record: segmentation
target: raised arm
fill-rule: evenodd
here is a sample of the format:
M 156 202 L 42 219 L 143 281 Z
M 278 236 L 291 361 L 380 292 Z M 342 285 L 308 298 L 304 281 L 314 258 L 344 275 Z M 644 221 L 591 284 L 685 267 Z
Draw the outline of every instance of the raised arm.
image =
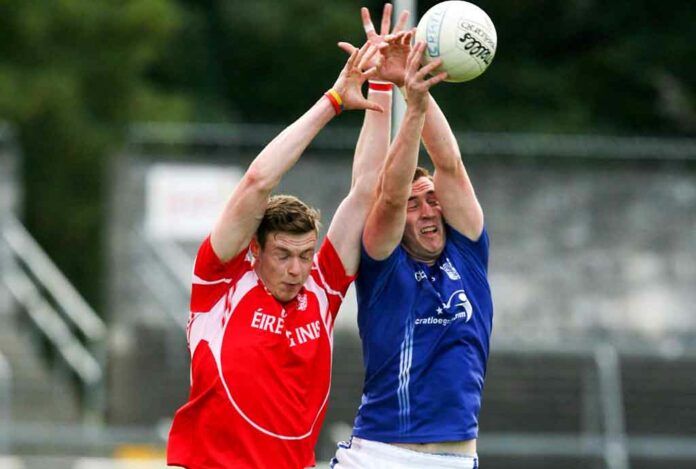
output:
M 478 201 L 473 187 L 461 158 L 461 154 L 455 137 L 443 112 L 431 95 L 422 134 L 423 142 L 435 168 L 433 179 L 436 195 L 441 207 L 444 219 L 451 226 L 470 239 L 476 240 L 480 237 L 484 223 L 483 211 Z
M 211 244 L 217 256 L 223 261 L 231 259 L 248 246 L 262 219 L 270 193 L 280 181 L 282 176 L 296 163 L 304 150 L 318 133 L 336 114 L 333 102 L 326 97 L 322 97 L 302 116 L 273 139 L 253 161 L 228 201 L 211 233 Z M 363 82 L 375 73 L 374 69 L 363 71 L 365 65 L 377 51 L 367 44 L 359 50 L 355 50 L 348 59 L 333 88 L 342 99 L 344 109 L 370 109 L 381 112 L 379 105 L 363 98 L 360 88 Z
M 419 68 L 425 44 L 421 42 L 416 44 L 407 59 L 404 83 L 408 96 L 406 111 L 396 138 L 390 147 L 381 177 L 381 186 L 375 203 L 367 219 L 363 235 L 363 242 L 370 257 L 380 260 L 389 256 L 402 240 L 406 218 L 406 208 L 411 192 L 411 183 L 417 165 L 420 140 L 430 96 L 428 90 L 447 76 L 443 72 L 426 80 L 426 76 L 440 64 L 439 59 Z
M 375 199 L 378 180 L 388 149 L 391 130 L 391 104 L 392 98 L 391 85 L 386 85 L 390 77 L 383 74 L 380 66 L 373 79 L 380 82 L 371 83 L 368 90 L 368 98 L 383 108 L 385 112 L 366 111 L 364 121 L 356 147 L 353 163 L 351 188 L 349 193 L 339 206 L 329 228 L 327 235 L 340 257 L 347 273 L 351 275 L 358 271 L 360 253 L 360 242 L 365 220 Z M 392 6 L 388 3 L 384 5 L 380 34 L 375 31 L 367 8 L 361 8 L 361 17 L 368 43 L 381 50 L 380 58 L 376 57 L 367 67 L 380 65 L 385 58 L 395 53 L 395 47 L 383 41 L 390 29 Z M 408 12 L 402 12 L 392 34 L 402 30 L 408 18 Z M 352 45 L 343 42 L 338 45 L 347 52 L 352 54 L 355 49 Z
M 463 164 L 457 142 L 451 130 L 447 120 L 434 98 L 430 95 L 429 103 L 422 134 L 423 143 L 435 166 L 434 180 L 436 195 L 440 203 L 445 221 L 470 239 L 478 239 L 483 228 L 483 212 L 477 200 L 473 187 Z M 385 60 L 381 67 L 384 73 L 390 72 L 390 80 L 405 92 L 404 81 L 405 74 L 403 65 L 405 61 L 403 54 L 391 54 L 389 60 Z M 385 40 L 390 41 L 394 38 L 388 36 Z

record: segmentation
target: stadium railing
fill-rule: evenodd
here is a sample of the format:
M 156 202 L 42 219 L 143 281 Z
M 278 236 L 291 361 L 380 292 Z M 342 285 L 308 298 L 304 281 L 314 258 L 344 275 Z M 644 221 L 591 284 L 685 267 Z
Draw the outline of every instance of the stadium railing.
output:
M 696 161 L 696 138 L 659 138 L 640 136 L 618 136 L 488 132 L 472 132 L 455 132 L 458 141 L 467 143 L 460 148 L 462 154 L 484 156 L 538 157 L 658 161 Z M 262 148 L 282 130 L 284 126 L 261 124 L 198 124 L 176 123 L 141 123 L 130 127 L 128 138 L 128 148 L 130 152 L 145 154 L 152 148 L 164 147 L 169 148 L 180 146 L 185 148 L 206 147 L 212 148 L 229 147 L 245 147 Z M 353 151 L 359 128 L 329 128 L 323 130 L 312 143 L 312 148 Z
M 78 379 L 82 389 L 82 415 L 85 422 L 101 422 L 104 415 L 104 364 L 107 333 L 105 324 L 74 288 L 20 222 L 13 215 L 7 214 L 2 221 L 0 239 L 14 260 L 3 267 L 2 280 L 13 297 L 22 306 L 34 325 L 50 346 L 65 363 Z
M 592 396 L 585 396 L 579 404 L 580 415 L 593 408 L 593 416 L 580 416 L 579 420 L 597 420 L 595 425 L 581 425 L 587 427 L 578 432 L 556 431 L 552 434 L 548 433 L 536 433 L 530 429 L 508 433 L 497 430 L 482 436 L 479 449 L 483 453 L 498 457 L 513 457 L 543 455 L 553 457 L 590 458 L 603 461 L 605 469 L 630 469 L 629 452 L 625 424 L 620 358 L 617 349 L 612 345 L 605 342 L 595 345 L 556 345 L 547 347 L 498 344 L 493 346 L 493 356 L 500 361 L 507 355 L 523 360 L 539 360 L 541 365 L 544 359 L 568 359 L 582 362 L 587 369 L 575 371 L 585 375 L 580 381 L 590 380 L 583 387 Z M 488 401 L 488 405 L 496 405 Z
M 632 467 L 651 467 L 650 464 L 664 464 L 668 467 L 686 467 L 696 459 L 696 439 L 693 435 L 693 426 L 681 429 L 674 419 L 674 412 L 665 415 L 664 409 L 672 404 L 664 401 L 671 383 L 659 385 L 660 394 L 653 397 L 649 389 L 644 397 L 650 400 L 655 412 L 672 421 L 661 428 L 650 426 L 647 434 L 645 427 L 627 425 L 630 415 L 638 410 L 627 405 L 628 398 L 636 400 L 634 383 L 627 387 L 627 383 L 637 378 L 635 369 L 627 368 L 628 361 L 649 360 L 665 370 L 674 362 L 694 368 L 696 350 L 682 350 L 676 355 L 666 355 L 658 350 L 639 346 L 618 346 L 601 342 L 594 344 L 557 344 L 546 347 L 506 343 L 496 344 L 492 347 L 492 364 L 508 363 L 509 371 L 491 370 L 485 394 L 488 431 L 481 436 L 479 448 L 480 454 L 503 460 L 540 457 L 579 461 L 602 461 L 602 467 L 609 469 L 628 469 Z M 568 419 L 569 423 L 549 427 L 550 420 L 559 417 L 551 408 L 564 400 L 575 399 L 579 415 Z M 554 393 L 562 394 L 564 390 L 549 382 L 547 378 L 566 379 L 572 374 L 583 375 L 570 384 L 569 392 L 554 399 Z M 511 374 L 524 381 L 520 397 L 510 398 L 510 387 L 520 383 L 510 383 Z M 675 389 L 694 390 L 686 375 L 671 377 L 676 381 L 684 381 Z M 575 362 L 562 361 L 556 364 L 556 368 L 546 372 L 538 368 L 564 357 Z M 660 380 L 663 376 L 656 376 L 644 365 L 644 382 Z M 685 415 L 685 420 L 693 412 L 692 408 L 684 407 L 678 412 Z M 560 368 L 574 368 L 565 372 L 566 378 L 557 375 Z M 529 425 L 528 421 L 535 418 L 546 423 Z M 513 428 L 510 432 L 505 431 L 501 422 Z M 531 408 L 519 411 L 520 402 Z M 679 401 L 679 395 L 672 395 L 671 400 Z M 536 396 L 528 394 L 547 389 Z M 694 402 L 687 395 L 682 401 Z M 515 370 L 516 366 L 528 370 Z
M 182 313 L 189 301 L 190 283 L 191 279 L 189 273 L 192 267 L 192 261 L 178 244 L 165 240 L 154 240 L 139 231 L 134 230 L 130 233 L 134 241 L 132 245 L 138 247 L 138 261 L 135 271 L 140 283 L 148 289 L 166 317 L 179 328 L 185 331 L 187 323 L 187 315 Z M 164 281 L 153 282 L 149 279 L 159 279 Z

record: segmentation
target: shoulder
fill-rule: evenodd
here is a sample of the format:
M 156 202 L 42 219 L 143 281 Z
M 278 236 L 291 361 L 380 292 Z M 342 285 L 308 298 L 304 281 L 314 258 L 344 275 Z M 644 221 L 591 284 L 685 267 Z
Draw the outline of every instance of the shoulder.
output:
M 362 251 L 360 265 L 356 282 L 357 287 L 363 295 L 367 295 L 371 297 L 377 297 L 385 293 L 390 292 L 394 288 L 402 288 L 411 284 L 412 280 L 417 278 L 418 275 L 415 263 L 410 261 L 408 255 L 400 244 L 388 257 L 382 260 L 376 260 L 370 257 L 363 248 Z
M 358 273 L 358 278 L 366 276 L 374 277 L 393 270 L 405 263 L 408 264 L 407 260 L 408 256 L 400 243 L 387 258 L 378 260 L 371 257 L 366 250 L 364 244 L 361 244 L 361 252 L 360 263 Z
M 350 275 L 346 273 L 345 268 L 335 248 L 327 236 L 314 256 L 311 274 L 311 278 L 319 284 L 323 289 L 329 293 L 341 296 L 345 293 L 350 283 L 355 279 L 355 275 Z
M 483 247 L 487 249 L 489 245 L 489 238 L 487 228 L 484 226 L 478 238 L 472 239 L 460 232 L 449 224 L 445 224 L 447 236 L 447 244 L 452 244 L 458 247 L 471 248 L 479 248 Z
M 242 274 L 252 268 L 251 258 L 248 247 L 244 249 L 233 258 L 225 262 L 221 261 L 215 252 L 210 241 L 209 235 L 201 244 L 197 253 L 194 266 L 194 280 L 199 280 L 203 282 L 219 280 L 225 278 L 230 281 L 235 280 Z
M 446 225 L 447 234 L 446 251 L 458 253 L 465 259 L 473 259 L 487 267 L 489 255 L 489 239 L 487 230 L 485 225 L 478 239 L 472 240 L 449 225 Z

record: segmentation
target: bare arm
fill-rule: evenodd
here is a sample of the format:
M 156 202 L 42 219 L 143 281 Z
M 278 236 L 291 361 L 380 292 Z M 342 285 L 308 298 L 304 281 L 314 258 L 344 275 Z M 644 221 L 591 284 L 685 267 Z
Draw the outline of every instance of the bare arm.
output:
M 254 160 L 229 199 L 211 234 L 211 244 L 218 257 L 224 262 L 234 257 L 249 244 L 263 216 L 269 195 L 279 182 L 282 176 L 295 164 L 306 147 L 335 114 L 331 105 L 327 99 L 321 98 L 301 117 L 270 142 Z
M 442 208 L 446 222 L 471 239 L 478 239 L 483 228 L 483 213 L 476 197 L 473 187 L 462 162 L 461 156 L 457 142 L 444 115 L 432 96 L 430 96 L 422 136 L 424 144 L 435 167 L 434 181 L 436 194 Z M 382 64 L 382 70 L 392 70 L 392 80 L 397 86 L 402 87 L 404 82 L 404 55 L 392 54 L 391 59 Z M 391 41 L 389 36 L 386 41 Z
M 386 110 L 382 113 L 367 111 L 356 148 L 353 161 L 351 190 L 348 195 L 341 203 L 332 221 L 327 235 L 337 251 L 347 273 L 352 276 L 358 270 L 360 255 L 360 242 L 365 220 L 374 202 L 380 173 L 387 153 L 391 131 L 391 92 L 369 90 L 369 98 Z M 403 54 L 398 45 L 387 44 L 384 38 L 390 33 L 392 6 L 388 2 L 384 7 L 381 24 L 380 35 L 375 31 L 367 8 L 361 8 L 361 18 L 368 42 L 380 49 L 380 56 L 366 66 L 377 66 L 379 61 L 380 65 L 374 78 L 383 81 L 390 81 L 390 75 L 385 75 L 383 67 L 385 61 L 395 54 Z M 408 12 L 402 12 L 392 33 L 397 33 L 403 29 L 408 17 Z M 356 49 L 348 43 L 339 43 L 340 48 L 351 54 Z
M 406 219 L 406 207 L 411 191 L 411 182 L 417 165 L 421 131 L 425 120 L 425 115 L 429 102 L 429 89 L 444 79 L 446 74 L 442 73 L 426 80 L 427 74 L 441 64 L 438 60 L 418 69 L 424 48 L 424 43 L 417 43 L 408 56 L 405 79 L 405 84 L 409 98 L 405 115 L 398 133 L 389 150 L 382 174 L 380 190 L 373 208 L 368 217 L 363 234 L 363 241 L 367 252 L 371 257 L 379 260 L 388 257 L 400 243 L 402 237 Z
M 417 163 L 420 140 L 419 136 L 424 122 L 424 115 L 415 110 L 407 110 L 398 133 L 390 148 L 383 171 L 380 190 L 375 204 L 367 219 L 363 234 L 363 241 L 367 252 L 372 258 L 380 260 L 389 256 L 400 242 L 403 234 L 406 216 L 406 206 L 410 193 L 410 185 Z
M 328 231 L 327 236 L 336 250 L 348 275 L 356 274 L 359 265 L 360 251 L 360 240 L 365 220 L 374 200 L 379 175 L 389 143 L 391 112 L 391 95 L 386 93 L 378 93 L 370 92 L 369 99 L 379 104 L 385 111 L 381 113 L 367 110 L 354 156 L 352 186 L 348 195 L 341 203 L 334 216 Z
M 255 159 L 250 166 L 224 208 L 211 233 L 211 244 L 217 256 L 224 262 L 234 257 L 247 247 L 260 223 L 267 205 L 268 197 L 283 176 L 298 160 L 304 150 L 318 133 L 330 120 L 336 114 L 328 98 L 322 97 L 302 116 L 269 143 Z M 365 65 L 375 51 L 367 45 L 351 55 L 333 87 L 343 99 L 345 109 L 368 109 L 381 110 L 379 106 L 366 100 L 361 94 L 360 87 L 363 82 L 374 73 L 374 69 L 363 72 L 361 67 Z
M 422 135 L 424 144 L 436 169 L 433 176 L 436 195 L 441 206 L 443 215 L 448 224 L 470 239 L 477 240 L 480 236 L 483 229 L 484 219 L 482 209 L 478 201 L 472 184 L 462 161 L 458 144 L 445 116 L 431 95 L 429 103 Z

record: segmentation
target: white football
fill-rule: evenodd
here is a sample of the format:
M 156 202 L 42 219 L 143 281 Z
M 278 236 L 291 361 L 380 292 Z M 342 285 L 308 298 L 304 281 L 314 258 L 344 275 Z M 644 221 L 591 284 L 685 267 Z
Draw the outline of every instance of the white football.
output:
M 425 42 L 427 46 L 424 55 L 425 64 L 438 57 L 444 62 L 433 73 L 444 71 L 448 72 L 448 78 L 444 81 L 453 82 L 463 82 L 471 80 L 482 74 L 492 62 L 496 51 L 497 43 L 497 34 L 493 23 L 488 15 L 480 7 L 465 1 L 446 1 L 431 7 L 420 20 L 417 27 L 416 40 Z

